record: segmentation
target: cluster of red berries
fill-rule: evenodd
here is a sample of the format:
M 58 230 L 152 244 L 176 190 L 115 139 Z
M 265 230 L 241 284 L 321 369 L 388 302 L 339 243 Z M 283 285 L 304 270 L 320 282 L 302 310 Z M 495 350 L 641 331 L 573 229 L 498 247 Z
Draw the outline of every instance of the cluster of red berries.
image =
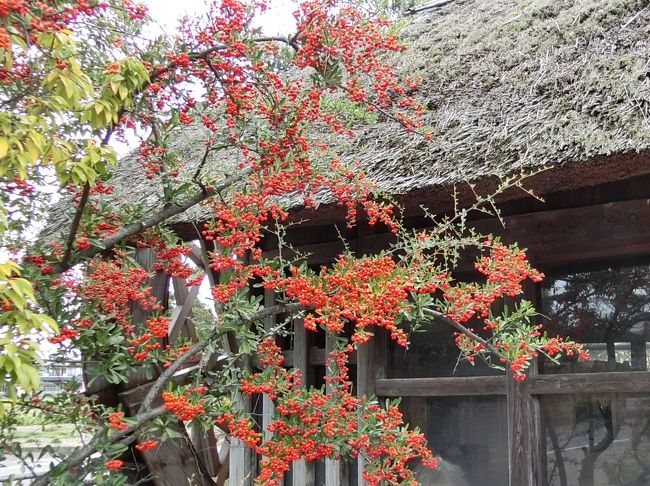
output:
M 192 421 L 196 415 L 200 415 L 205 413 L 205 410 L 202 399 L 198 399 L 196 403 L 191 403 L 188 397 L 192 394 L 192 390 L 186 390 L 183 395 L 177 395 L 169 391 L 164 391 L 162 395 L 164 403 L 164 408 L 172 412 L 182 421 Z
M 123 419 L 123 413 L 120 411 L 116 411 L 114 412 L 109 412 L 108 417 L 109 427 L 115 430 L 121 431 L 125 429 L 128 425 Z
M 113 459 L 105 462 L 105 467 L 110 470 L 115 471 L 117 471 L 123 467 L 124 463 L 122 460 L 118 459 Z
M 49 343 L 58 344 L 67 340 L 75 338 L 78 334 L 78 331 L 70 327 L 65 326 L 65 327 L 60 328 L 58 335 L 48 338 Z
M 140 442 L 134 447 L 139 451 L 144 451 L 152 449 L 156 447 L 160 444 L 160 440 L 148 440 Z

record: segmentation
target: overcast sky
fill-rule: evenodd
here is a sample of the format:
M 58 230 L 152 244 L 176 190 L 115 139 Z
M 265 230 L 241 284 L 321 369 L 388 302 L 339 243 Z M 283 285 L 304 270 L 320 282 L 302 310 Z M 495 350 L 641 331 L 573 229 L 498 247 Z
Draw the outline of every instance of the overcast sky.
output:
M 149 7 L 150 15 L 169 33 L 173 32 L 178 20 L 185 15 L 191 16 L 204 11 L 207 0 L 146 0 L 145 2 Z M 286 34 L 290 32 L 294 26 L 292 11 L 293 13 L 295 3 L 290 0 L 270 0 L 270 8 L 260 20 L 260 24 L 267 35 Z

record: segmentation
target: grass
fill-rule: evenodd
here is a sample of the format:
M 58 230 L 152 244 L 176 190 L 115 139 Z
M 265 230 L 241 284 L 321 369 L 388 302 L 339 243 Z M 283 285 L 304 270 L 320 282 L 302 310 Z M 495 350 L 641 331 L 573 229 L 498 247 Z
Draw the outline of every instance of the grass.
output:
M 14 440 L 20 443 L 22 448 L 29 447 L 43 447 L 49 445 L 55 447 L 74 447 L 80 444 L 79 437 L 72 424 L 48 424 L 44 425 L 23 425 L 17 426 Z

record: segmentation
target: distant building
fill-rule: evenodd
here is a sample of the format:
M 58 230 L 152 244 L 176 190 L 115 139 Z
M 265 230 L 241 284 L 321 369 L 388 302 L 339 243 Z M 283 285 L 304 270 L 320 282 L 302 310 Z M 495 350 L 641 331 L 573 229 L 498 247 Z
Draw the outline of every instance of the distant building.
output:
M 60 392 L 65 384 L 72 381 L 83 382 L 81 363 L 77 361 L 71 362 L 60 362 L 46 361 L 43 367 L 41 367 L 39 375 L 41 383 L 40 391 L 49 394 L 56 394 Z

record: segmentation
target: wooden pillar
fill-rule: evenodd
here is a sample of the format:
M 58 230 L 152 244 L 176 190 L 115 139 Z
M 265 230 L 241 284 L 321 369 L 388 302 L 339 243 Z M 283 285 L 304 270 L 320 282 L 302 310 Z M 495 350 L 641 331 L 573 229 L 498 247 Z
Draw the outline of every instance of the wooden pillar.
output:
M 510 486 L 535 486 L 536 480 L 533 474 L 533 456 L 530 447 L 533 434 L 531 398 L 527 390 L 527 383 L 515 380 L 511 371 L 507 370 L 507 398 L 508 422 L 510 481 Z
M 340 460 L 327 459 L 325 462 L 325 486 L 347 486 L 348 482 L 348 469 L 346 463 Z M 326 339 L 326 352 L 328 356 L 332 348 L 332 342 L 328 335 Z M 327 387 L 327 391 L 330 392 L 332 388 L 328 382 Z M 329 374 L 327 367 L 325 372 Z
M 275 406 L 273 401 L 267 394 L 263 394 L 262 399 L 262 428 L 264 440 L 268 440 L 272 438 L 273 434 L 267 430 L 268 426 L 272 422 L 275 411 Z M 272 307 L 275 303 L 275 294 L 273 290 L 268 290 L 264 289 L 264 307 Z M 275 316 L 269 316 L 263 320 L 264 329 L 267 333 L 271 332 L 277 322 Z M 279 486 L 283 486 L 285 480 L 282 480 Z
M 386 332 L 382 329 L 376 329 L 374 337 L 367 343 L 361 345 L 357 351 L 357 395 L 375 395 L 375 384 L 377 379 L 385 378 L 386 374 L 387 338 Z M 357 470 L 358 486 L 364 486 L 367 484 L 362 475 L 365 464 L 364 458 L 360 454 L 357 464 Z
M 527 379 L 523 381 L 514 380 L 512 371 L 508 368 L 506 373 L 507 391 L 508 440 L 509 446 L 509 468 L 510 486 L 537 486 L 540 473 L 541 426 L 538 399 L 530 395 L 528 386 L 530 378 L 538 375 L 538 364 L 535 358 L 527 371 Z M 538 298 L 536 287 L 530 282 L 526 282 L 523 290 L 525 299 L 535 302 Z M 514 301 L 510 300 L 505 303 L 512 308 Z
M 304 327 L 302 319 L 294 319 L 294 344 L 293 348 L 294 358 L 294 367 L 301 371 L 303 380 L 302 382 L 303 386 L 307 386 L 313 383 L 313 370 L 309 363 L 309 337 L 307 329 Z M 293 473 L 292 486 L 315 486 L 315 464 L 311 461 L 307 461 L 303 459 L 293 463 Z
M 254 477 L 254 468 L 253 455 L 251 450 L 242 440 L 233 438 L 230 442 L 229 467 L 229 486 L 252 486 Z M 235 401 L 236 408 L 247 413 L 251 413 L 251 402 L 250 397 L 239 393 Z

